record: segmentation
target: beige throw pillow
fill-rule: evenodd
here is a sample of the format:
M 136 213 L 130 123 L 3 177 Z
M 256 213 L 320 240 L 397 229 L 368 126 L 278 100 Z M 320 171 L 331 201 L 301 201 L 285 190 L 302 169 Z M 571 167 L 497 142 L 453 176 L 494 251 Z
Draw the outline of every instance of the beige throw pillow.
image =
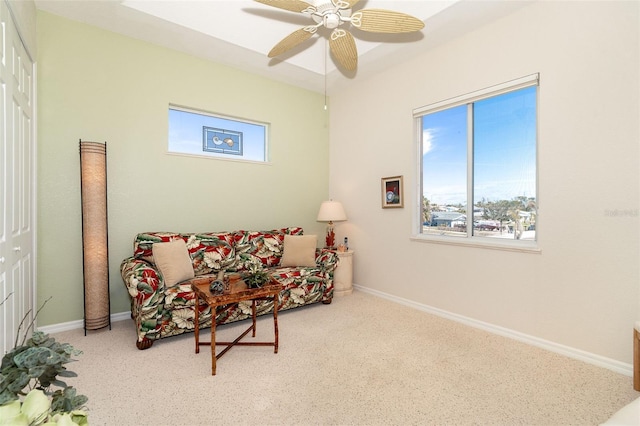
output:
M 164 277 L 166 287 L 170 287 L 180 282 L 194 277 L 194 272 L 191 260 L 185 242 L 181 238 L 167 243 L 154 243 L 152 246 L 153 257 L 156 265 Z
M 307 266 L 312 267 L 316 266 L 315 255 L 317 240 L 317 235 L 304 235 L 300 236 L 284 235 L 283 254 L 280 264 L 283 267 L 288 267 Z

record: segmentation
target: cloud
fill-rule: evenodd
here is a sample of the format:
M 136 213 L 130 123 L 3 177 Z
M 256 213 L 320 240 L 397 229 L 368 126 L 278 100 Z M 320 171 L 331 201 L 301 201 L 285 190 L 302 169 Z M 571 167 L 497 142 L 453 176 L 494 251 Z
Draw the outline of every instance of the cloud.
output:
M 424 155 L 431 151 L 433 147 L 432 143 L 434 134 L 435 133 L 434 129 L 424 129 L 423 132 L 422 140 L 423 154 Z

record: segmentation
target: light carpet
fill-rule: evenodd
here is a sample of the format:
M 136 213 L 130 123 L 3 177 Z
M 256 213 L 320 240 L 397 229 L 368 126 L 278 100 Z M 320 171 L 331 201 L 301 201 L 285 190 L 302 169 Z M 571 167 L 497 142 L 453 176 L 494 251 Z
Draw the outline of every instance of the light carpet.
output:
M 639 396 L 633 389 L 630 377 L 410 308 L 357 290 L 351 295 L 335 298 L 331 305 L 318 304 L 279 313 L 280 344 L 278 354 L 270 347 L 236 346 L 218 360 L 216 376 L 211 376 L 210 347 L 202 347 L 199 355 L 195 354 L 193 333 L 156 341 L 150 349 L 141 351 L 136 348 L 134 326 L 131 320 L 114 322 L 111 330 L 88 331 L 76 330 L 52 334 L 59 342 L 67 342 L 83 352 L 68 368 L 79 375 L 67 382 L 88 397 L 89 420 L 91 425 L 211 425 L 215 424 L 270 425 L 598 425 L 620 408 Z M 218 327 L 217 340 L 232 340 L 249 325 L 248 321 Z M 258 318 L 256 341 L 273 339 L 272 316 Z M 209 338 L 209 328 L 202 336 Z

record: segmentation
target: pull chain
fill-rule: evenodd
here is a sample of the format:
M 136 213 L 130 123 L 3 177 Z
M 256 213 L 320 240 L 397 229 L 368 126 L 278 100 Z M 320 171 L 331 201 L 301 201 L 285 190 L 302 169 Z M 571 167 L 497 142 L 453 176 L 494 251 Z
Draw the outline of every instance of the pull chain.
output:
M 325 38 L 325 45 L 324 66 L 324 109 L 326 112 L 327 108 L 327 59 L 328 53 L 327 42 Z

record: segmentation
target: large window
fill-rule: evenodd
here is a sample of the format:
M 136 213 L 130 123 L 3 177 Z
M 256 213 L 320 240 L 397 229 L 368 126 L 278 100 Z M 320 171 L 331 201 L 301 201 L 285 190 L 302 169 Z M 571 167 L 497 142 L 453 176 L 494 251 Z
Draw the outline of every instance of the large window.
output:
M 268 131 L 267 124 L 254 121 L 235 119 L 215 114 L 192 110 L 175 106 L 169 106 L 169 129 L 168 152 L 226 159 L 267 162 L 267 137 Z
M 536 241 L 537 205 L 537 102 L 538 74 L 530 76 L 413 110 L 418 130 L 420 191 L 418 235 L 440 241 L 470 239 L 480 242 L 521 246 L 534 246 Z

